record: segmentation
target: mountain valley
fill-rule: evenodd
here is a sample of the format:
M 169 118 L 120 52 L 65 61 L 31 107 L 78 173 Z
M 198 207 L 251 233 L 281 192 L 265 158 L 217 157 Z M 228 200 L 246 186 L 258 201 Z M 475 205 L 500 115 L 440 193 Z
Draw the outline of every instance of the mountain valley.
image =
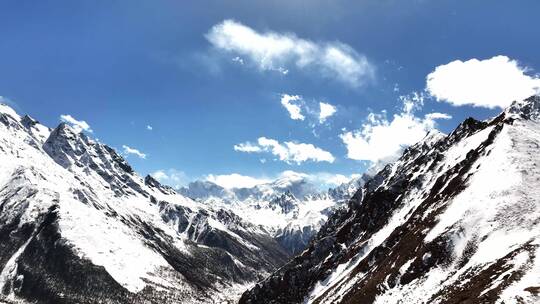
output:
M 537 186 L 540 180 L 540 96 L 535 96 L 515 102 L 498 116 L 486 122 L 468 118 L 448 135 L 432 131 L 420 142 L 406 149 L 401 157 L 372 176 L 363 175 L 335 188 L 321 191 L 296 174 L 250 188 L 225 188 L 208 181 L 196 181 L 179 190 L 163 185 L 152 176 L 140 177 L 118 152 L 63 123 L 52 130 L 29 116 L 21 116 L 5 104 L 0 107 L 0 300 L 9 303 L 423 303 L 537 303 L 540 299 L 540 194 Z

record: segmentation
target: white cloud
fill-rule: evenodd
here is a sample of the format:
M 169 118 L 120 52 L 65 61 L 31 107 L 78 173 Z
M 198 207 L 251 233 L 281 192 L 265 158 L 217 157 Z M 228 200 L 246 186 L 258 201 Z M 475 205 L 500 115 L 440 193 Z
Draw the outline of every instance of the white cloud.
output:
M 152 176 L 157 180 L 163 184 L 165 184 L 177 189 L 188 183 L 188 179 L 185 173 L 181 171 L 174 169 L 166 169 L 164 170 L 158 170 L 150 174 Z
M 305 116 L 301 114 L 301 109 L 300 105 L 294 103 L 302 100 L 300 96 L 298 95 L 294 95 L 282 94 L 281 99 L 281 104 L 286 108 L 289 113 L 291 119 L 296 120 L 304 120 Z
M 452 119 L 452 116 L 448 114 L 444 113 L 434 112 L 435 113 L 430 113 L 425 115 L 425 118 L 428 119 L 434 120 L 437 119 L 446 119 L 444 120 Z
M 305 100 L 301 95 L 281 94 L 281 103 L 287 110 L 291 119 L 304 121 L 306 119 L 312 128 L 315 128 L 317 124 L 323 124 L 326 120 L 337 112 L 337 107 L 327 102 L 320 102 L 313 100 Z
M 147 124 L 146 129 L 151 131 L 152 129 L 153 131 L 153 127 L 150 125 L 148 125 Z
M 407 95 L 403 95 L 399 96 L 399 100 L 403 103 L 403 112 L 408 113 L 413 113 L 413 112 L 422 108 L 424 104 L 424 97 L 425 99 L 424 93 L 420 92 L 413 92 Z
M 214 183 L 222 187 L 230 189 L 233 188 L 248 188 L 263 184 L 269 183 L 279 179 L 285 179 L 291 181 L 305 180 L 318 186 L 321 190 L 330 187 L 334 187 L 350 181 L 354 177 L 360 176 L 356 174 L 349 175 L 337 174 L 326 172 L 305 173 L 289 170 L 285 170 L 276 175 L 271 178 L 267 177 L 254 177 L 235 173 L 219 175 L 210 174 L 204 177 L 203 179 Z M 154 177 L 159 180 L 157 176 L 153 174 Z
M 444 101 L 456 106 L 469 105 L 491 108 L 503 108 L 509 105 L 513 100 L 521 100 L 535 94 L 540 89 L 540 77 L 527 75 L 528 68 L 519 66 L 517 61 L 504 56 L 496 56 L 485 60 L 472 59 L 465 61 L 458 60 L 436 67 L 434 71 L 427 76 L 426 90 L 439 101 Z
M 298 164 L 310 160 L 317 162 L 323 162 L 323 161 L 332 163 L 335 160 L 331 153 L 315 146 L 311 144 L 290 142 L 285 142 L 284 145 L 273 139 L 269 139 L 265 137 L 261 137 L 258 139 L 258 143 L 265 151 L 269 151 L 274 155 L 278 157 L 279 159 L 288 163 L 294 163 Z
M 245 142 L 247 143 L 241 143 L 233 146 L 235 151 L 250 153 L 253 153 L 262 152 L 262 148 L 249 142 Z
M 346 176 L 341 174 L 331 174 L 327 175 L 323 175 L 322 177 L 324 179 L 322 180 L 329 184 L 332 185 L 338 186 L 351 180 L 351 177 Z
M 147 155 L 134 148 L 132 148 L 126 145 L 123 145 L 123 153 L 126 155 L 131 155 L 129 154 L 135 155 L 142 159 L 146 159 L 146 157 Z
M 90 126 L 86 121 L 82 120 L 78 120 L 72 117 L 72 116 L 68 114 L 64 114 L 60 116 L 61 121 L 62 121 L 69 124 L 75 131 L 79 133 L 83 131 L 84 131 L 91 133 L 94 131 L 90 128 Z
M 323 189 L 330 187 L 335 187 L 350 181 L 354 177 L 358 177 L 358 174 L 347 175 L 325 172 L 315 172 L 307 173 L 299 172 L 291 170 L 286 170 L 277 175 L 273 180 L 280 179 L 294 180 L 297 181 L 301 180 L 305 180 L 318 186 Z
M 235 173 L 231 173 L 233 174 L 217 175 L 209 174 L 205 179 L 218 185 L 225 188 L 250 188 L 262 184 L 269 182 L 270 180 L 263 178 L 258 178 L 242 175 Z
M 290 164 L 294 163 L 299 164 L 306 161 L 325 162 L 333 163 L 335 159 L 331 153 L 315 146 L 311 144 L 290 142 L 284 142 L 283 144 L 276 140 L 264 137 L 260 137 L 256 144 L 248 142 L 239 144 L 234 147 L 236 151 L 252 153 L 257 153 L 268 152 L 276 156 L 280 160 Z
M 317 172 L 313 173 L 307 174 L 306 179 L 316 184 L 321 185 L 325 187 L 335 187 L 347 182 L 349 182 L 352 178 L 358 176 L 355 174 L 351 175 L 347 176 L 348 175 L 339 174 L 324 172 Z
M 241 65 L 245 64 L 244 63 L 244 60 L 238 56 L 237 56 L 233 58 L 232 57 L 232 61 L 237 63 Z
M 374 163 L 391 161 L 398 157 L 402 152 L 404 148 L 420 141 L 429 131 L 435 129 L 435 119 L 450 119 L 449 115 L 442 113 L 433 113 L 426 115 L 423 119 L 415 116 L 414 111 L 423 105 L 423 98 L 421 94 L 413 93 L 412 95 L 400 97 L 404 104 L 402 113 L 394 114 L 390 122 L 387 118 L 386 112 L 369 114 L 365 122 L 359 130 L 345 132 L 339 136 L 347 147 L 348 153 L 348 158 L 356 160 L 366 160 Z
M 336 113 L 336 107 L 331 104 L 323 102 L 320 102 L 319 105 L 320 109 L 319 116 L 319 121 L 320 123 L 324 123 L 326 120 L 328 118 Z
M 168 176 L 163 170 L 160 170 L 153 172 L 151 175 L 156 179 L 159 181 L 160 181 L 169 177 Z
M 372 79 L 374 74 L 374 68 L 364 55 L 359 54 L 351 47 L 342 43 L 321 43 L 299 38 L 292 33 L 258 32 L 251 28 L 233 20 L 226 20 L 212 27 L 205 37 L 216 48 L 241 56 L 249 61 L 261 70 L 277 71 L 286 75 L 291 67 L 295 67 L 300 70 L 310 70 L 331 79 L 336 79 L 349 85 L 355 87 L 359 86 Z
M 280 74 L 287 75 L 289 72 L 289 70 L 282 67 L 280 67 L 275 71 L 282 73 Z

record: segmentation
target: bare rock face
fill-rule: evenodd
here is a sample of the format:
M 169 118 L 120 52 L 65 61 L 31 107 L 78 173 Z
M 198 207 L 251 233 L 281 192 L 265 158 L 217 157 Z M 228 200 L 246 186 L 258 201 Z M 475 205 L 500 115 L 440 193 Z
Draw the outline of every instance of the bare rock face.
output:
M 295 257 L 284 266 L 243 294 L 239 303 L 540 303 L 540 192 L 538 188 L 540 177 L 540 114 L 540 97 L 535 96 L 522 101 L 516 102 L 494 120 L 484 122 L 468 118 L 447 136 L 433 136 L 407 149 L 399 160 L 387 166 L 362 187 L 349 202 L 348 207 L 334 214 L 312 240 L 305 251 Z

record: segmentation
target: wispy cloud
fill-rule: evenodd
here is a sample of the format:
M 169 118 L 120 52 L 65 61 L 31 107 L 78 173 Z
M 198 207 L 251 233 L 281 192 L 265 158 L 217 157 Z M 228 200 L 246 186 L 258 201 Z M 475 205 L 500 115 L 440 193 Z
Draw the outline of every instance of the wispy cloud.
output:
M 139 149 L 132 148 L 126 145 L 123 145 L 122 147 L 123 149 L 123 153 L 126 155 L 134 155 L 142 159 L 146 159 L 147 155 L 138 150 Z
M 316 42 L 300 38 L 291 33 L 259 32 L 234 20 L 225 20 L 211 28 L 206 37 L 211 44 L 218 49 L 236 55 L 237 61 L 243 63 L 247 60 L 261 71 L 276 71 L 286 75 L 292 67 L 305 71 L 313 75 L 321 75 L 330 79 L 336 79 L 350 86 L 355 87 L 361 86 L 373 78 L 375 69 L 365 56 L 358 53 L 351 47 L 343 43 L 335 42 Z
M 281 143 L 277 140 L 264 137 L 260 137 L 256 143 L 246 142 L 233 146 L 236 151 L 251 153 L 261 153 L 265 152 L 270 153 L 275 156 L 280 160 L 290 164 L 299 164 L 307 161 L 322 162 L 328 162 L 333 163 L 335 159 L 333 155 L 329 152 L 310 144 L 305 143 L 287 142 Z
M 289 170 L 280 172 L 280 173 L 270 177 L 266 176 L 260 176 L 260 177 L 245 175 L 237 173 L 225 174 L 218 175 L 210 174 L 203 177 L 204 180 L 209 181 L 228 189 L 237 188 L 248 188 L 267 183 L 280 179 L 293 180 L 305 180 L 319 186 L 323 189 L 330 187 L 334 187 L 350 181 L 351 179 L 360 176 L 356 174 L 347 175 L 324 172 L 320 172 L 306 173 Z
M 526 98 L 538 92 L 540 88 L 540 78 L 536 75 L 527 75 L 528 68 L 520 66 L 517 61 L 504 56 L 497 56 L 484 60 L 472 59 L 465 61 L 458 60 L 436 67 L 434 71 L 427 76 L 426 90 L 439 101 L 444 101 L 456 106 L 469 105 L 491 108 L 503 108 L 509 105 L 512 101 Z
M 243 175 L 236 173 L 231 173 L 233 174 L 215 175 L 211 174 L 206 176 L 205 180 L 212 182 L 222 187 L 227 188 L 248 188 L 252 187 L 269 182 L 271 180 L 264 178 L 259 178 Z
M 302 173 L 294 172 L 303 176 L 306 180 L 318 185 L 325 187 L 334 187 L 350 181 L 355 178 L 361 175 L 357 174 L 347 175 L 334 173 L 324 172 Z
M 250 153 L 254 153 L 261 152 L 263 151 L 261 147 L 255 144 L 253 144 L 249 142 L 244 142 L 246 143 L 241 143 L 233 146 L 235 151 Z
M 85 131 L 91 133 L 94 131 L 90 128 L 90 126 L 86 121 L 82 120 L 78 120 L 68 114 L 64 114 L 60 116 L 61 121 L 62 121 L 69 124 L 75 131 L 81 133 L 79 132 Z
M 452 116 L 448 114 L 444 113 L 435 112 L 433 113 L 429 113 L 424 116 L 426 117 L 424 118 L 433 120 L 438 119 L 444 119 L 449 120 L 447 119 L 452 119 Z

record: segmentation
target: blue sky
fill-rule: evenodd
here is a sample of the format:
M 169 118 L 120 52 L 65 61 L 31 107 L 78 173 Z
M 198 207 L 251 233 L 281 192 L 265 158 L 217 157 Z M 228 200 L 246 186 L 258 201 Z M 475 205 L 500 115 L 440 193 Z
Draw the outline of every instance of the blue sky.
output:
M 540 28 L 536 23 L 539 1 L 471 1 L 288 1 L 160 1 L 5 1 L 0 4 L 0 95 L 22 113 L 27 113 L 54 127 L 69 114 L 72 122 L 85 121 L 92 130 L 91 135 L 125 153 L 128 159 L 141 174 L 160 172 L 163 180 L 174 185 L 202 177 L 222 181 L 231 173 L 240 183 L 239 175 L 257 178 L 274 178 L 288 169 L 330 179 L 334 173 L 346 176 L 364 171 L 375 162 L 391 160 L 397 147 L 404 146 L 433 127 L 447 133 L 468 116 L 485 119 L 498 113 L 507 103 L 501 96 L 525 96 L 538 86 Z M 320 123 L 320 102 L 333 106 L 337 111 Z M 285 95 L 292 97 L 287 104 L 299 109 L 298 115 L 291 114 L 282 102 Z M 426 77 L 431 74 L 432 80 L 427 90 Z

